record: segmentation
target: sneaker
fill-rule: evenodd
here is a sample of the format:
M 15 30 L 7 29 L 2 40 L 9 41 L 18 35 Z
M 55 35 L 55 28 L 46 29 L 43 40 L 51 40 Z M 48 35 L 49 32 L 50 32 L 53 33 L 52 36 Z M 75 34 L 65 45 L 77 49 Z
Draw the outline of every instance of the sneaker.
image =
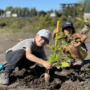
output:
M 9 83 L 9 74 L 7 73 L 2 73 L 1 76 L 1 81 L 0 79 L 1 83 L 1 84 L 6 85 L 10 84 Z
M 71 64 L 75 61 L 74 60 L 71 60 L 67 61 L 69 64 Z
M 83 66 L 84 63 L 83 60 L 75 60 L 75 63 L 74 61 L 73 66 Z

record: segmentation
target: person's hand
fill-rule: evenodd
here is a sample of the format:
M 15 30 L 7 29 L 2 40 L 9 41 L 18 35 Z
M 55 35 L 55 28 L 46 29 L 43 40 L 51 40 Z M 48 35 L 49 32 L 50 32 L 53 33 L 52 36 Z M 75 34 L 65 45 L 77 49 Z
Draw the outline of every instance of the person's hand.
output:
M 78 47 L 78 45 L 76 44 L 72 44 L 76 47 Z
M 56 33 L 60 33 L 59 32 L 60 30 L 57 32 L 57 28 L 55 29 L 54 30 L 52 36 L 53 40 L 56 36 Z
M 76 47 L 80 46 L 79 45 L 79 43 L 74 43 L 73 45 Z
M 78 40 L 79 42 L 81 37 L 80 34 L 75 34 L 73 35 L 72 36 L 75 41 L 77 41 Z
M 45 82 L 49 82 L 50 78 L 50 75 L 47 73 L 46 72 L 44 78 L 45 76 Z
M 53 32 L 56 33 L 56 27 Z
M 59 29 L 58 32 L 57 31 L 57 28 L 52 32 L 57 33 L 59 33 L 60 31 Z
M 51 69 L 52 68 L 52 64 L 51 63 L 47 63 L 47 61 L 44 61 L 42 65 L 47 69 Z
M 80 11 L 84 10 L 84 4 L 81 9 L 80 7 Z
M 82 9 L 84 8 L 80 8 L 80 11 L 84 10 Z

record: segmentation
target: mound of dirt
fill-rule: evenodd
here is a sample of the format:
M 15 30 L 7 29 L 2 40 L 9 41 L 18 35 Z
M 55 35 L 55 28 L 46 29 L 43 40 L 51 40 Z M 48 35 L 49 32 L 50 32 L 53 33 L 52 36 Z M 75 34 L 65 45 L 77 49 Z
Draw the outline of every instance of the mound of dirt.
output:
M 15 90 L 19 87 L 23 87 L 23 89 L 28 90 L 26 89 L 39 90 L 90 90 L 90 85 L 89 87 L 90 81 L 90 64 L 88 63 L 86 62 L 88 61 L 84 61 L 85 65 L 84 63 L 84 66 L 80 67 L 76 67 L 70 66 L 72 67 L 67 67 L 67 68 L 62 70 L 62 69 L 59 70 L 54 67 L 53 68 L 50 72 L 51 77 L 50 82 L 45 82 L 44 77 L 44 68 L 37 65 L 34 65 L 32 69 L 32 67 L 27 69 L 23 68 L 23 69 L 19 71 L 18 68 L 15 69 L 10 76 L 10 82 L 11 84 L 15 82 L 19 83 L 17 84 L 12 87 L 6 87 L 8 88 L 2 87 L 4 88 L 0 87 L 0 90 L 12 90 L 16 89 Z

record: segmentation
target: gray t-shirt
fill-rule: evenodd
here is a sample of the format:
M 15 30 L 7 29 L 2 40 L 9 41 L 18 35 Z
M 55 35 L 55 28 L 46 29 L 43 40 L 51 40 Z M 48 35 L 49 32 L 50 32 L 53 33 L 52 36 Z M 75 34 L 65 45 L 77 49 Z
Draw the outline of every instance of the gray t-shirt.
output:
M 37 47 L 35 43 L 34 38 L 29 38 L 31 39 L 26 39 L 16 44 L 16 45 L 11 48 L 7 50 L 6 49 L 6 53 L 9 51 L 16 51 L 14 50 L 24 49 L 25 51 L 25 48 L 30 48 L 30 49 L 32 53 L 33 54 L 41 58 L 46 58 L 45 51 L 44 53 L 44 48 L 42 47 Z

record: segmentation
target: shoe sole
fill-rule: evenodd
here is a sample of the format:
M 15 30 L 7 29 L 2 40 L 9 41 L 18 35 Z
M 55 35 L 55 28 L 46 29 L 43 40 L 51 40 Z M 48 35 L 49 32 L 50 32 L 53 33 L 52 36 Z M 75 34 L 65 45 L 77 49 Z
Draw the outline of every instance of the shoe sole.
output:
M 5 85 L 9 85 L 9 82 L 8 84 L 4 83 L 1 83 L 1 76 L 0 79 L 0 84 Z
M 73 65 L 73 66 L 83 66 L 84 63 L 82 62 L 84 61 L 78 60 L 74 62 Z M 77 65 L 75 65 L 75 64 L 76 64 Z

